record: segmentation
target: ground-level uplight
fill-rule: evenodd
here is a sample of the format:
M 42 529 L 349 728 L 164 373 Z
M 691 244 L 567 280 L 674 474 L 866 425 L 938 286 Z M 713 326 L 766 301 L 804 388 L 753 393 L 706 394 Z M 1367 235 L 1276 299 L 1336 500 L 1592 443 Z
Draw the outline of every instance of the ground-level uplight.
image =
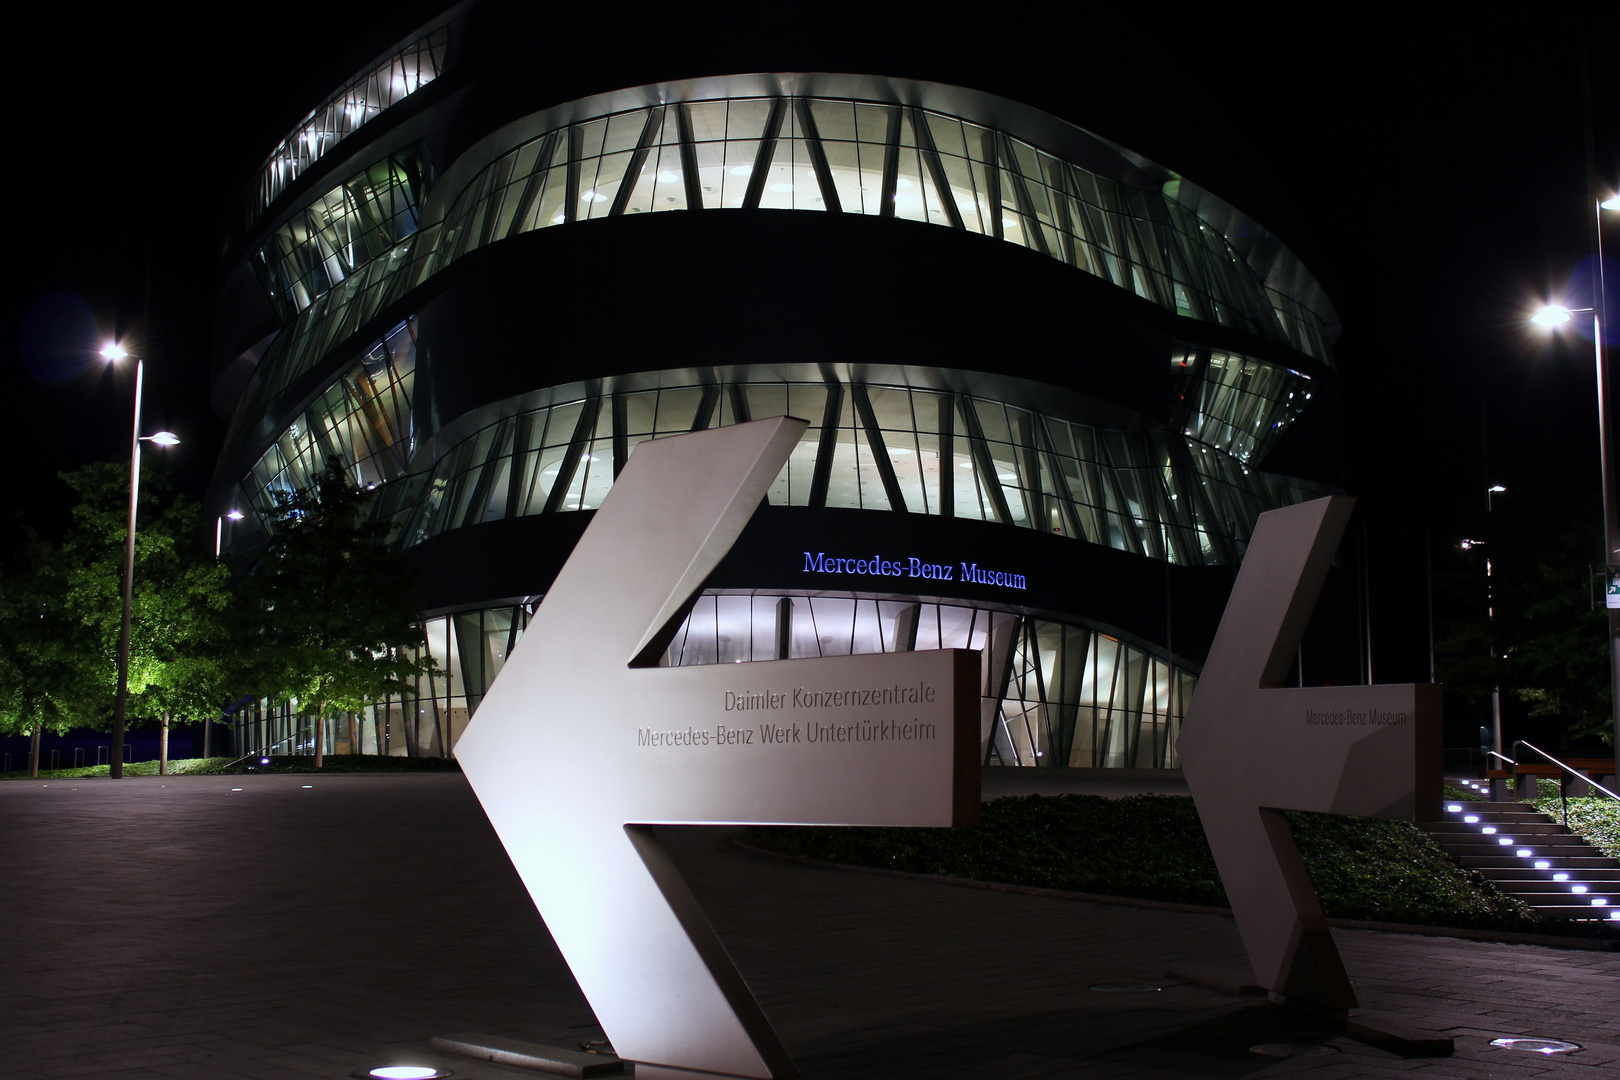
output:
M 377 1078 L 377 1080 L 433 1080 L 453 1076 L 450 1071 L 424 1066 L 380 1066 L 364 1071 L 357 1071 L 354 1076 L 364 1078 Z
M 1569 1041 L 1528 1037 L 1502 1037 L 1491 1041 L 1490 1045 L 1501 1048 L 1528 1051 L 1548 1055 L 1573 1052 L 1581 1049 L 1580 1045 Z

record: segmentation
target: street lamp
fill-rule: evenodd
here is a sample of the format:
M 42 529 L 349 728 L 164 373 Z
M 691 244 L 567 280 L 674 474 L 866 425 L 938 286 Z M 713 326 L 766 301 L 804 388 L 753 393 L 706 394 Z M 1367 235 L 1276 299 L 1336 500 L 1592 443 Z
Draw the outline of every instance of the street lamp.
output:
M 122 778 L 128 687 L 129 648 L 131 631 L 133 570 L 137 517 L 139 466 L 142 441 L 151 441 L 162 447 L 178 445 L 181 440 L 171 432 L 163 431 L 144 437 L 140 435 L 144 358 L 133 357 L 136 361 L 136 370 L 132 438 L 130 495 L 124 572 L 122 617 L 118 651 L 118 675 L 109 774 L 111 778 Z M 111 364 L 130 357 L 130 354 L 115 342 L 110 342 L 99 351 L 101 356 Z
M 1615 485 L 1617 480 L 1607 405 L 1610 384 L 1603 339 L 1603 316 L 1607 312 L 1602 250 L 1602 215 L 1603 210 L 1620 211 L 1620 194 L 1595 201 L 1596 292 L 1594 307 L 1573 309 L 1557 304 L 1546 304 L 1529 318 L 1532 323 L 1548 331 L 1555 331 L 1572 322 L 1576 314 L 1591 313 L 1597 386 L 1600 445 L 1600 474 L 1603 504 L 1605 551 L 1605 580 L 1620 562 L 1620 516 L 1617 512 Z M 1607 608 L 1611 684 L 1614 751 L 1620 758 L 1620 608 Z

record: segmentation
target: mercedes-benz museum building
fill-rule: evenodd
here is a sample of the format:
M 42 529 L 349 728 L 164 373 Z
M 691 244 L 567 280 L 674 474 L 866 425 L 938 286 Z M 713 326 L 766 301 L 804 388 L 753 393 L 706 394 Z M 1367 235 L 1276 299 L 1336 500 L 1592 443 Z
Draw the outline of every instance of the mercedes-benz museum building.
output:
M 977 89 L 861 72 L 727 71 L 644 85 L 604 85 L 555 101 L 542 69 L 502 43 L 508 9 L 480 0 L 448 9 L 297 108 L 303 119 L 274 134 L 225 236 L 212 401 L 231 422 L 209 497 L 225 552 L 247 563 L 266 539 L 278 498 L 335 460 L 375 496 L 375 511 L 423 570 L 422 618 L 442 675 L 318 734 L 329 751 L 446 756 L 625 462 L 641 442 L 785 413 L 811 425 L 736 548 L 709 582 L 667 651 L 670 666 L 952 647 L 981 650 L 985 764 L 1174 768 L 1178 725 L 1258 513 L 1329 490 L 1265 468 L 1278 441 L 1333 420 L 1335 313 L 1310 273 L 1273 233 L 1187 178 L 1053 115 Z M 284 705 L 237 714 L 237 751 L 288 752 L 311 737 Z

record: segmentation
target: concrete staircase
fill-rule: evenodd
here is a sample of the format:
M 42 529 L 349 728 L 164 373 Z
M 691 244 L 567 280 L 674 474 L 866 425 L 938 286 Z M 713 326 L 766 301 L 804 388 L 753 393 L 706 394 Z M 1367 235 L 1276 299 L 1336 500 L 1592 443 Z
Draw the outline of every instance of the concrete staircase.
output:
M 1443 820 L 1422 825 L 1454 860 L 1492 880 L 1500 889 L 1550 918 L 1620 921 L 1620 861 L 1609 858 L 1530 805 L 1514 802 L 1443 802 Z

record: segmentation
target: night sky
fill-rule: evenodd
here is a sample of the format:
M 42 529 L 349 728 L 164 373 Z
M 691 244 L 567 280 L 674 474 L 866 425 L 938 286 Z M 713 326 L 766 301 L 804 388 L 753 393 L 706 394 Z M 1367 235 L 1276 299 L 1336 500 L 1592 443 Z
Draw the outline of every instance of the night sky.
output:
M 1345 397 L 1344 479 L 1374 532 L 1411 567 L 1411 538 L 1430 528 L 1441 543 L 1479 531 L 1483 514 L 1482 416 L 1489 431 L 1491 480 L 1510 487 L 1497 515 L 1532 514 L 1559 529 L 1587 523 L 1593 560 L 1600 553 L 1595 389 L 1589 338 L 1566 332 L 1563 344 L 1527 332 L 1523 318 L 1539 297 L 1561 295 L 1592 247 L 1584 114 L 1590 104 L 1595 175 L 1620 185 L 1620 24 L 1614 5 L 1557 4 L 1416 23 L 1364 5 L 1305 16 L 1178 15 L 1163 5 L 1066 5 L 1058 16 L 1034 6 L 910 7 L 890 17 L 853 7 L 792 7 L 810 23 L 772 24 L 742 7 L 640 8 L 634 5 L 556 5 L 555 34 L 533 43 L 537 66 L 563 68 L 593 91 L 650 80 L 617 75 L 654 56 L 664 78 L 747 70 L 857 70 L 967 84 L 1037 105 L 1178 171 L 1262 221 L 1310 266 L 1337 307 L 1345 331 L 1336 351 Z M 207 405 L 210 325 L 223 213 L 248 175 L 305 110 L 359 66 L 351 51 L 377 21 L 378 6 L 290 1 L 199 16 L 176 5 L 33 5 L 13 34 L 9 236 L 13 284 L 5 299 L 3 382 L 12 513 L 59 532 L 69 502 L 55 473 L 85 461 L 127 459 L 130 381 L 93 358 L 97 338 L 117 331 L 148 359 L 146 431 L 170 428 L 186 441 L 171 453 L 179 486 L 200 496 L 225 429 Z M 1607 251 L 1620 256 L 1620 214 L 1608 214 Z M 1590 90 L 1583 91 L 1581 39 L 1591 39 Z

